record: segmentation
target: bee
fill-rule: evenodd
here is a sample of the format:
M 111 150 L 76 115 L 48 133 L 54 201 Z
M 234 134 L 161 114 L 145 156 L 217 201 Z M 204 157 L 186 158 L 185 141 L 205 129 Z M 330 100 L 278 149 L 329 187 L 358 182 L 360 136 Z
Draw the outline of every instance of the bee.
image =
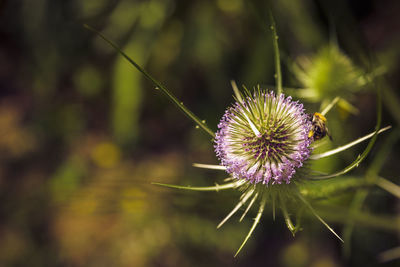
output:
M 313 114 L 311 122 L 312 122 L 312 127 L 308 135 L 309 138 L 313 137 L 314 141 L 319 140 L 325 137 L 327 135 L 332 141 L 332 138 L 330 134 L 326 125 L 326 123 L 327 119 L 320 113 L 317 112 Z

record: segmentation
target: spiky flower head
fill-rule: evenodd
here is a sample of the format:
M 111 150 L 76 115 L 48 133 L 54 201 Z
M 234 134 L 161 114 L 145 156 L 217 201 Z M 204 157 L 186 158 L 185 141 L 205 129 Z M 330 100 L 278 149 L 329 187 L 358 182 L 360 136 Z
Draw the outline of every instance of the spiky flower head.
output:
M 262 91 L 258 89 L 253 94 L 247 93 L 245 97 L 240 97 L 234 105 L 227 109 L 219 124 L 215 139 L 215 151 L 222 164 L 233 177 L 239 179 L 245 179 L 251 183 L 276 184 L 284 183 L 289 184 L 296 171 L 310 155 L 311 151 L 310 145 L 313 140 L 308 137 L 311 127 L 311 123 L 308 116 L 305 112 L 302 104 L 297 101 L 293 101 L 290 96 L 286 97 L 282 94 L 278 96 L 271 92 Z
M 309 100 L 315 102 L 319 102 L 326 99 L 330 100 L 337 96 L 340 96 L 347 100 L 351 96 L 350 92 L 356 92 L 367 83 L 365 76 L 362 70 L 353 63 L 351 59 L 347 56 L 335 45 L 330 45 L 320 49 L 313 57 L 299 57 L 293 67 L 294 73 L 298 80 L 302 83 L 304 88 L 308 88 L 302 90 L 302 95 Z

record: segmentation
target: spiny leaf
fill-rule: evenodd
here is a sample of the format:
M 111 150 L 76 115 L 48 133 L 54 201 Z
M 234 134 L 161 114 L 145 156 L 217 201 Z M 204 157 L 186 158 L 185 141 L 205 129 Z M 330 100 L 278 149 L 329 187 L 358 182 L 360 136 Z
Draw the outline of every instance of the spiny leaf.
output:
M 349 143 L 345 145 L 339 147 L 335 149 L 327 151 L 323 153 L 312 155 L 311 154 L 310 159 L 315 160 L 316 160 L 330 156 L 331 156 L 338 153 L 348 149 L 353 146 L 358 144 L 374 136 L 375 134 L 379 134 L 391 128 L 391 126 L 387 126 L 387 127 L 381 129 L 376 133 L 376 131 L 373 132 Z
M 225 166 L 217 165 L 207 164 L 193 163 L 192 165 L 195 167 L 200 168 L 216 170 L 224 170 L 225 172 L 226 168 Z
M 299 199 L 300 199 L 306 206 L 317 219 L 330 231 L 342 242 L 344 243 L 343 239 L 323 220 L 316 212 L 314 209 L 306 199 L 299 193 L 298 194 Z
M 235 257 L 236 257 L 247 242 L 248 240 L 251 236 L 254 230 L 260 221 L 262 215 L 265 208 L 265 205 L 267 200 L 265 194 L 264 195 L 261 201 L 259 209 L 257 215 L 254 220 L 254 222 L 249 232 L 239 248 L 234 256 Z
M 243 206 L 252 195 L 254 193 L 254 189 L 250 189 L 248 192 L 244 193 L 244 195 L 243 197 L 229 214 L 218 224 L 217 228 L 220 228 L 230 217 L 236 213 L 239 208 Z
M 244 218 L 254 203 L 258 196 L 258 193 L 256 193 L 250 202 L 246 209 L 243 213 L 239 220 L 240 223 Z

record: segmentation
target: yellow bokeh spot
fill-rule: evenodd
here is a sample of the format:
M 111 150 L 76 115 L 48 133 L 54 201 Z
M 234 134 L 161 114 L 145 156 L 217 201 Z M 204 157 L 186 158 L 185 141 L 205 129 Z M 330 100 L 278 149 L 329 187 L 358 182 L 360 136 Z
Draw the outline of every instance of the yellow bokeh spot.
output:
M 296 243 L 289 245 L 284 251 L 282 256 L 282 260 L 283 266 L 292 267 L 302 267 L 309 266 L 309 261 L 310 257 L 309 252 L 305 244 L 301 242 L 296 242 Z
M 165 15 L 165 4 L 161 1 L 149 1 L 148 4 L 143 7 L 143 14 L 140 19 L 141 25 L 145 28 L 151 28 L 155 26 L 160 23 L 163 19 Z
M 95 164 L 100 167 L 106 168 L 110 168 L 115 166 L 120 161 L 121 157 L 121 152 L 119 148 L 114 144 L 109 142 L 104 142 L 95 146 L 91 152 L 91 157 Z
M 120 206 L 123 212 L 128 213 L 133 213 L 137 214 L 140 213 L 142 214 L 146 207 L 146 194 L 144 191 L 137 188 L 131 187 L 129 187 L 124 189 L 121 193 L 121 195 Z
M 225 12 L 229 12 L 234 13 L 240 11 L 243 5 L 242 0 L 217 0 L 217 5 L 221 10 Z
M 331 259 L 327 258 L 323 258 L 319 259 L 310 266 L 312 267 L 335 267 L 337 266 Z
M 178 55 L 180 51 L 180 47 L 184 32 L 184 27 L 180 21 L 176 20 L 172 21 L 162 34 L 160 34 L 159 40 L 155 43 L 154 52 L 154 56 L 157 60 L 157 67 L 160 69 L 167 67 Z

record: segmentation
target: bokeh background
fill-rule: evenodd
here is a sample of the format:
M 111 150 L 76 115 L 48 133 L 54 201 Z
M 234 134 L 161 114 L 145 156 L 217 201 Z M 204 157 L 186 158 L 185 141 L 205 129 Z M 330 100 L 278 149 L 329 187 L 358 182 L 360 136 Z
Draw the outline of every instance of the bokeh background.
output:
M 399 259 L 381 263 L 378 258 L 381 252 L 399 246 L 399 202 L 395 197 L 375 187 L 370 190 L 362 209 L 375 216 L 359 218 L 355 223 L 350 244 L 343 245 L 313 217 L 304 217 L 303 230 L 294 239 L 279 215 L 274 222 L 269 211 L 238 258 L 232 257 L 251 226 L 253 213 L 240 223 L 236 217 L 217 231 L 216 226 L 237 202 L 239 192 L 226 191 L 203 193 L 162 188 L 151 184 L 155 182 L 200 186 L 221 183 L 226 173 L 192 168 L 192 162 L 218 164 L 210 137 L 198 129 L 157 90 L 100 38 L 81 26 L 86 22 L 123 47 L 124 51 L 142 65 L 176 95 L 214 130 L 225 109 L 233 102 L 230 79 L 251 88 L 257 84 L 272 89 L 274 84 L 273 48 L 267 22 L 269 7 L 277 23 L 282 62 L 284 84 L 295 97 L 308 96 L 305 103 L 309 113 L 318 111 L 320 106 L 338 94 L 346 100 L 328 114 L 329 126 L 334 139 L 323 143 L 326 148 L 334 147 L 373 131 L 376 119 L 376 87 L 371 85 L 379 78 L 383 93 L 383 125 L 391 124 L 395 130 L 400 120 L 399 89 L 400 29 L 400 2 L 395 0 L 339 1 L 284 0 L 276 1 L 215 0 L 142 0 L 1 0 L 0 5 L 0 266 L 285 266 L 290 267 L 381 266 L 400 266 Z M 351 173 L 362 177 L 377 157 L 383 161 L 382 175 L 395 182 L 399 181 L 399 144 L 394 141 L 382 151 L 387 135 L 382 135 L 366 161 Z M 347 166 L 363 149 L 365 144 L 318 163 L 315 168 L 328 173 Z M 344 207 L 332 213 L 344 214 L 355 193 L 352 189 L 326 202 Z M 330 216 L 330 208 L 320 208 L 322 213 L 341 235 L 347 221 L 341 216 Z

